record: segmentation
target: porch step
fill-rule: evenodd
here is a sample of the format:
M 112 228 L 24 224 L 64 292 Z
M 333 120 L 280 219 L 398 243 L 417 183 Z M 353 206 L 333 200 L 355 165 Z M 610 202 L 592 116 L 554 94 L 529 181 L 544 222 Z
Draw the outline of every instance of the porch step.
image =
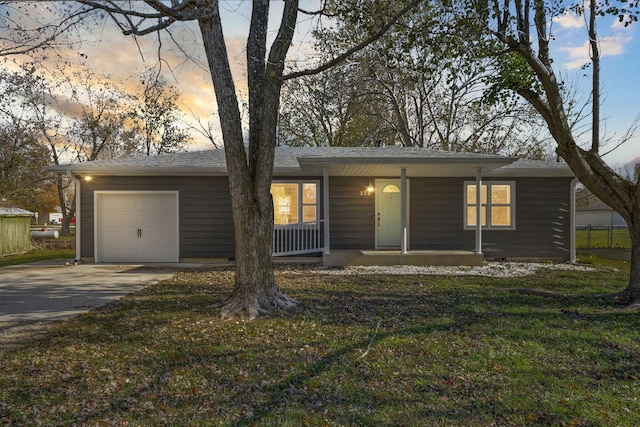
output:
M 403 265 L 426 266 L 475 266 L 482 265 L 483 261 L 483 255 L 468 251 L 410 251 L 403 255 L 400 251 L 345 250 L 335 250 L 328 254 L 323 254 L 323 265 L 327 267 L 358 266 L 382 266 Z

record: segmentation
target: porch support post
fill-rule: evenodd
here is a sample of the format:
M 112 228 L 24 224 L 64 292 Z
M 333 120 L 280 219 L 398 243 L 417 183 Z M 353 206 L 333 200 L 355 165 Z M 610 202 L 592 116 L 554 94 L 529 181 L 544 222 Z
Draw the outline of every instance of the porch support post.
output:
M 402 168 L 401 171 L 401 253 L 406 255 L 407 251 L 407 201 L 406 168 Z
M 482 192 L 482 169 L 478 167 L 476 177 L 476 222 L 475 245 L 475 253 L 481 255 L 482 255 Z
M 323 169 L 323 194 L 324 228 L 324 246 L 323 255 L 330 255 L 330 229 L 329 206 L 329 169 L 327 165 Z

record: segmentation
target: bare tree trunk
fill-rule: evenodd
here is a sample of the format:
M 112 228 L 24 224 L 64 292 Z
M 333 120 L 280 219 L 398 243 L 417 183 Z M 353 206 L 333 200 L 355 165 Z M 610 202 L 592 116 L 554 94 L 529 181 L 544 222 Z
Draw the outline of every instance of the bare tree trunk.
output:
M 631 259 L 630 276 L 628 285 L 621 295 L 622 303 L 630 305 L 640 305 L 640 222 L 637 221 L 640 219 L 640 211 L 637 211 L 635 224 L 628 223 L 628 227 L 631 243 Z
M 234 291 L 231 296 L 224 304 L 219 315 L 223 318 L 239 315 L 252 319 L 270 312 L 289 308 L 295 305 L 295 301 L 281 292 L 277 286 L 274 278 L 271 255 L 272 251 L 273 208 L 262 211 L 257 202 L 250 206 L 246 206 L 239 212 L 234 209 L 234 225 L 241 231 L 235 233 L 236 239 L 236 274 Z
M 68 209 L 66 205 L 61 207 L 62 212 L 62 216 L 61 235 L 64 236 L 71 236 L 70 229 L 70 224 L 71 220 L 75 215 L 75 207 L 76 195 L 74 189 L 74 195 L 69 208 Z M 66 197 L 64 201 L 66 204 Z
M 66 199 L 64 191 L 63 178 L 61 175 L 56 175 L 56 187 L 62 215 L 62 221 L 61 236 L 69 236 L 70 234 L 69 225 L 70 219 L 67 212 L 66 205 Z M 67 226 L 65 230 L 65 222 Z
M 255 1 L 247 47 L 250 121 L 249 152 L 244 147 L 241 120 L 218 10 L 214 8 L 210 16 L 199 21 L 217 100 L 227 162 L 234 226 L 236 261 L 235 287 L 231 297 L 226 301 L 220 313 L 222 318 L 238 315 L 251 319 L 274 310 L 289 308 L 296 302 L 282 293 L 275 283 L 272 266 L 273 206 L 270 192 L 276 139 L 275 133 L 284 60 L 295 28 L 297 1 L 286 3 L 281 28 L 271 49 L 268 63 L 265 59 L 268 10 L 269 2 L 265 1 Z
M 61 236 L 70 236 L 70 222 L 71 218 L 75 213 L 75 193 L 71 209 L 67 209 L 67 200 L 65 192 L 65 186 L 64 177 L 61 175 L 56 175 L 55 181 L 59 203 L 62 215 L 62 219 Z M 49 136 L 44 128 L 41 131 L 47 141 L 51 151 L 51 155 L 55 165 L 59 165 L 60 161 L 57 149 L 55 144 Z

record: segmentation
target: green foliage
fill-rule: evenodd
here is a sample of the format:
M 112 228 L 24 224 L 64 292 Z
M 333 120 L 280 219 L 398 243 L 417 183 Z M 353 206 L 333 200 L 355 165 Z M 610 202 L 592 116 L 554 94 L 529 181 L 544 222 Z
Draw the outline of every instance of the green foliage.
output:
M 253 425 L 257 426 L 342 425 L 637 425 L 638 363 L 640 321 L 636 312 L 616 310 L 610 301 L 588 295 L 618 290 L 627 280 L 626 273 L 610 269 L 583 271 L 555 270 L 549 266 L 530 276 L 502 278 L 467 276 L 386 276 L 293 269 L 276 270 L 276 278 L 282 289 L 301 303 L 293 311 L 247 323 L 218 321 L 211 306 L 220 304 L 232 289 L 234 274 L 228 271 L 183 272 L 166 281 L 87 314 L 52 327 L 48 334 L 0 356 L 0 418 L 5 424 L 94 425 Z
M 55 201 L 52 197 L 55 193 L 50 175 L 41 169 L 50 162 L 48 149 L 39 143 L 37 131 L 24 127 L 19 123 L 8 121 L 0 125 L 0 206 L 15 207 L 35 211 L 42 209 L 48 210 L 53 208 Z
M 617 17 L 618 22 L 623 23 L 624 27 L 627 27 L 633 23 L 638 22 L 638 18 L 640 15 L 640 2 L 637 0 L 605 0 L 597 3 L 596 9 L 597 16 L 613 16 Z M 583 15 L 585 12 L 585 3 L 575 3 L 560 9 L 560 13 L 564 12 L 564 10 L 570 10 L 578 15 Z
M 484 100 L 490 104 L 514 104 L 521 93 L 526 92 L 532 92 L 542 96 L 543 92 L 543 87 L 523 57 L 516 52 L 506 52 L 496 57 L 493 63 L 493 72 L 486 77 L 485 81 L 487 88 L 483 96 Z

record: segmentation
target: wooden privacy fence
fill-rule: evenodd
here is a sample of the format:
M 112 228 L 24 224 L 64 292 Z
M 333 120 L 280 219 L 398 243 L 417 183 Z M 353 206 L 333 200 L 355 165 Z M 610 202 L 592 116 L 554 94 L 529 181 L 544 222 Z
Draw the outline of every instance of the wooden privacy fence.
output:
M 589 249 L 598 248 L 631 248 L 631 244 L 629 232 L 627 226 L 614 226 L 610 225 L 604 226 L 596 226 L 589 225 L 585 226 L 576 226 L 576 247 Z

